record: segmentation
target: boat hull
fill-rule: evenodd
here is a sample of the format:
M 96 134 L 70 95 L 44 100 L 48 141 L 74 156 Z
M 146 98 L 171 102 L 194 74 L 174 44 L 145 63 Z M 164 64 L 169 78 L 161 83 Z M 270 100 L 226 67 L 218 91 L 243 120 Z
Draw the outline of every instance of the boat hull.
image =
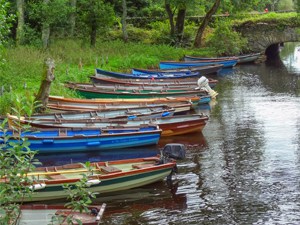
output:
M 64 187 L 65 184 L 72 186 L 83 178 L 87 178 L 87 190 L 94 193 L 100 193 L 100 195 L 106 193 L 111 193 L 134 188 L 146 185 L 160 181 L 171 174 L 172 171 L 176 164 L 175 160 L 156 157 L 149 157 L 147 158 L 140 158 L 103 162 L 95 162 L 91 163 L 89 168 L 84 167 L 84 165 L 80 163 L 70 164 L 58 166 L 44 167 L 40 167 L 27 174 L 28 178 L 34 183 L 31 187 L 33 191 L 31 195 L 24 198 L 24 202 L 41 201 L 67 198 L 69 194 Z M 0 182 L 10 182 L 4 179 L 0 179 Z
M 192 61 L 188 62 L 180 61 L 161 61 L 159 64 L 160 69 L 170 69 L 183 68 L 187 68 L 197 66 L 203 66 L 215 64 L 222 64 L 223 66 L 223 68 L 228 68 L 232 67 L 236 65 L 238 61 L 237 59 L 233 59 L 235 60 L 221 61 Z
M 166 177 L 171 173 L 172 168 L 161 168 L 163 169 L 136 174 L 125 176 L 121 176 L 123 177 L 101 180 L 100 184 L 96 186 L 88 188 L 90 192 L 95 192 L 103 194 L 106 193 L 112 193 L 124 190 L 135 188 L 157 182 L 164 179 Z M 65 190 L 62 186 L 62 184 L 55 184 L 53 185 L 47 185 L 47 189 L 35 192 L 34 192 L 31 199 L 25 199 L 25 201 L 41 201 L 58 199 L 62 199 L 68 196 Z
M 59 130 L 57 129 L 53 131 L 44 131 L 29 132 L 25 134 L 22 134 L 22 136 L 27 138 L 28 142 L 30 143 L 29 148 L 32 150 L 38 151 L 38 153 L 55 153 L 80 152 L 101 151 L 134 147 L 142 146 L 153 145 L 157 144 L 160 138 L 161 134 L 161 130 L 157 128 L 150 130 L 138 130 L 137 132 L 135 128 L 132 132 L 130 128 L 122 128 L 118 130 L 106 129 L 108 130 L 101 129 L 101 132 L 99 128 L 97 129 L 90 129 L 88 133 L 86 130 L 83 132 L 77 132 L 74 134 L 62 133 L 63 130 Z M 17 143 L 19 143 L 19 140 L 12 137 L 10 141 Z M 98 130 L 98 134 L 94 134 L 96 130 Z M 67 130 L 72 130 L 70 129 L 64 129 Z
M 160 73 L 144 74 L 145 73 L 135 74 L 126 74 L 108 71 L 97 68 L 95 72 L 96 76 L 98 75 L 102 75 L 106 76 L 113 77 L 121 79 L 126 79 L 130 78 L 137 79 L 175 79 L 182 78 L 197 77 L 201 76 L 199 72 L 193 72 L 185 73 L 187 72 L 177 73 L 173 73 L 165 74 L 165 75 Z

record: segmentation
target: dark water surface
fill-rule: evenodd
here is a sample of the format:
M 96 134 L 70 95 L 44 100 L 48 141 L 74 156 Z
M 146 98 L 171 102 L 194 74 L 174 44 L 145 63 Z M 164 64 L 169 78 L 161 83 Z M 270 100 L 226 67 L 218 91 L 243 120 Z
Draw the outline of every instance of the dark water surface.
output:
M 258 64 L 238 66 L 232 71 L 217 77 L 219 81 L 216 89 L 219 94 L 216 101 L 209 106 L 196 109 L 197 113 L 206 113 L 211 117 L 203 132 L 178 137 L 162 138 L 160 142 L 160 147 L 167 143 L 178 142 L 186 144 L 187 148 L 187 158 L 178 164 L 179 172 L 170 184 L 165 181 L 144 187 L 126 191 L 110 196 L 101 196 L 95 201 L 99 203 L 107 202 L 107 207 L 101 224 L 230 224 L 300 224 L 300 53 L 296 50 L 300 43 L 287 44 L 281 52 L 281 60 Z M 128 151 L 124 157 L 137 157 L 149 156 L 157 154 L 158 147 L 152 147 Z M 99 155 L 93 154 L 79 154 L 71 156 L 73 161 L 79 161 L 84 159 L 94 161 L 104 157 L 111 158 L 108 154 Z M 56 156 L 53 158 L 44 156 L 40 159 L 47 164 L 59 159 L 58 163 L 64 163 L 63 157 Z

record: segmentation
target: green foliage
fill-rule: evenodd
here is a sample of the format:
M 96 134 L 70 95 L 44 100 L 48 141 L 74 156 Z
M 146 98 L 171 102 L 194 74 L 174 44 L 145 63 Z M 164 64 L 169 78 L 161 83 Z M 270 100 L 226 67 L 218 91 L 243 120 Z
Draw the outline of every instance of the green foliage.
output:
M 38 21 L 42 24 L 57 25 L 65 24 L 68 18 L 68 15 L 72 12 L 72 8 L 69 5 L 67 0 L 50 0 L 47 4 L 43 1 L 38 2 L 34 1 L 29 2 L 28 6 L 27 7 L 30 18 Z
M 11 27 L 14 16 L 10 14 L 8 14 L 8 10 L 9 4 L 6 0 L 0 0 L 0 66 L 2 65 L 3 61 L 3 51 L 4 51 L 3 47 L 6 41 L 6 36 L 9 32 L 10 27 Z
M 232 29 L 229 23 L 223 22 L 219 22 L 216 27 L 215 31 L 207 38 L 209 39 L 207 43 L 208 46 L 214 48 L 218 56 L 219 55 L 234 55 L 238 54 L 243 51 L 246 47 L 246 43 L 247 43 L 246 39 L 242 38 L 240 34 L 232 30 Z
M 278 6 L 278 10 L 289 11 L 290 11 L 295 9 L 295 6 L 293 0 L 281 0 L 280 2 L 279 0 Z
M 253 16 L 249 18 L 250 17 L 248 17 L 241 19 L 233 20 L 232 23 L 235 26 L 237 26 L 245 24 L 252 24 L 254 25 L 261 22 L 264 23 L 276 24 L 280 26 L 286 26 L 295 27 L 299 27 L 300 25 L 300 21 L 298 17 L 297 18 L 297 13 L 293 12 L 289 13 L 279 13 L 269 12 L 271 13 L 267 13 L 260 15 Z
M 81 34 L 86 37 L 86 34 L 90 34 L 92 37 L 92 32 L 99 32 L 104 33 L 109 29 L 107 28 L 111 27 L 114 22 L 114 14 L 112 6 L 103 2 L 103 0 L 84 0 L 77 2 L 77 16 L 78 20 L 79 28 L 82 32 Z
M 92 199 L 96 198 L 96 193 L 89 192 L 87 188 L 89 187 L 88 183 L 88 179 L 89 180 L 87 175 L 83 173 L 83 177 L 80 180 L 73 184 L 64 184 L 63 186 L 68 194 L 68 198 L 69 202 L 65 204 L 65 207 L 71 209 L 72 213 L 73 212 L 75 211 L 83 213 L 82 212 L 88 213 L 89 211 L 88 207 L 92 203 Z M 82 224 L 82 222 L 78 220 L 74 221 L 74 219 L 70 216 L 55 216 L 57 215 L 53 216 L 51 220 L 52 224 L 66 224 L 64 223 L 71 224 Z M 91 175 L 93 174 L 92 169 L 92 168 L 89 161 L 82 165 L 89 171 Z
M 19 211 L 19 205 L 14 203 L 18 201 L 21 205 L 25 198 L 30 198 L 33 190 L 32 186 L 35 179 L 30 179 L 27 175 L 27 173 L 33 170 L 35 161 L 34 157 L 36 153 L 35 151 L 31 151 L 29 147 L 30 144 L 27 139 L 21 136 L 21 130 L 27 130 L 20 123 L 13 127 L 14 133 L 14 137 L 9 136 L 7 133 L 7 119 L 0 126 L 0 131 L 4 133 L 0 138 L 0 179 L 5 181 L 0 183 L 0 215 L 1 213 L 0 222 L 2 224 L 11 224 L 17 222 L 11 219 L 15 218 Z M 15 96 L 14 102 L 16 106 L 13 110 L 19 118 L 21 113 L 19 110 L 28 112 L 29 113 L 33 111 L 33 109 L 29 109 L 33 105 L 32 102 L 28 105 L 24 105 L 25 99 L 19 96 Z M 11 141 L 13 137 L 14 141 Z
M 127 24 L 128 40 L 128 41 L 133 42 L 137 42 L 148 43 L 150 44 L 154 42 L 155 40 L 152 39 L 152 34 L 156 31 L 142 29 L 142 28 L 135 27 L 129 24 L 128 26 Z M 115 30 L 110 30 L 106 36 L 106 37 L 103 38 L 103 40 L 108 41 L 117 40 L 121 40 L 123 36 L 122 31 L 121 29 L 113 29 Z

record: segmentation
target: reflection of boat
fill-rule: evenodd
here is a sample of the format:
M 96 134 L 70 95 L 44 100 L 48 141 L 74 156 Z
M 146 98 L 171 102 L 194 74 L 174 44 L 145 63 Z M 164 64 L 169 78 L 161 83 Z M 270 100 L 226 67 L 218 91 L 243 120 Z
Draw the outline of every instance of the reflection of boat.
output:
M 80 212 L 65 208 L 63 205 L 56 205 L 34 204 L 20 205 L 21 212 L 18 221 L 18 225 L 34 225 L 55 224 L 59 224 L 63 225 L 70 224 L 67 220 L 70 219 L 74 225 L 78 224 L 87 225 L 96 225 L 100 223 L 106 206 L 104 202 L 101 207 L 97 206 L 89 206 L 88 208 L 89 212 Z M 77 219 L 81 221 L 81 223 L 78 223 Z M 58 221 L 56 222 L 53 221 Z
M 174 182 L 159 182 L 138 188 L 117 193 L 113 195 L 101 195 L 101 198 L 95 199 L 95 204 L 99 201 L 105 201 L 108 206 L 105 212 L 103 219 L 108 223 L 109 218 L 115 214 L 125 213 L 129 213 L 140 214 L 144 213 L 148 210 L 157 209 L 183 210 L 187 208 L 187 198 L 185 193 L 178 194 L 177 191 L 178 186 L 178 182 Z
M 166 145 L 168 143 L 180 143 L 186 145 L 187 147 L 190 146 L 207 146 L 207 143 L 205 138 L 202 132 L 197 132 L 195 133 L 188 134 L 184 135 L 176 136 L 165 137 L 161 137 L 158 143 L 159 146 L 162 147 Z
M 114 154 L 108 151 L 102 151 L 80 152 L 74 152 L 66 154 L 67 153 L 53 154 L 39 154 L 34 157 L 40 161 L 43 166 L 55 166 L 72 163 L 77 163 L 89 161 L 92 162 L 103 161 L 101 162 L 109 161 L 125 159 L 153 157 L 158 155 L 160 153 L 160 149 L 155 145 L 150 146 L 130 148 L 118 149 L 114 150 Z

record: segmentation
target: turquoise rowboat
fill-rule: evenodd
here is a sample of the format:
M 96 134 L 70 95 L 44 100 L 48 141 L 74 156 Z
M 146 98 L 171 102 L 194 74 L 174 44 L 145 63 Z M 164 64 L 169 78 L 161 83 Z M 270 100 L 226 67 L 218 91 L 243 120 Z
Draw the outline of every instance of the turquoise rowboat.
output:
M 139 158 L 105 162 L 97 162 L 91 163 L 91 168 L 85 168 L 83 164 L 79 163 L 56 166 L 35 168 L 36 170 L 27 174 L 28 178 L 32 179 L 32 183 L 28 184 L 29 188 L 33 190 L 32 195 L 24 198 L 24 202 L 35 201 L 41 201 L 67 198 L 68 194 L 64 188 L 64 184 L 68 184 L 71 185 L 81 180 L 85 175 L 88 179 L 86 183 L 87 188 L 90 192 L 103 194 L 104 193 L 113 193 L 146 185 L 163 180 L 166 177 L 171 178 L 170 176 L 176 166 L 176 161 L 170 157 L 178 159 L 185 156 L 185 150 L 182 144 L 172 144 L 178 146 L 173 148 L 171 144 L 166 149 L 167 154 L 165 156 L 157 157 Z M 177 149 L 181 145 L 181 152 L 176 151 L 174 157 L 172 154 L 172 150 Z M 4 177 L 0 182 L 9 182 Z
M 157 144 L 161 135 L 162 130 L 156 125 L 149 125 L 145 124 L 140 126 L 122 126 L 98 128 L 72 129 L 46 129 L 40 130 L 40 129 L 21 132 L 21 135 L 16 135 L 13 130 L 9 130 L 6 132 L 0 131 L 0 144 L 4 144 L 3 136 L 6 135 L 10 136 L 9 142 L 19 143 L 18 136 L 26 138 L 30 144 L 29 147 L 32 150 L 36 150 L 40 153 L 58 153 L 79 152 L 100 151 L 118 149 L 132 147 L 151 145 Z M 8 142 L 6 145 L 6 149 L 9 149 L 10 145 Z

